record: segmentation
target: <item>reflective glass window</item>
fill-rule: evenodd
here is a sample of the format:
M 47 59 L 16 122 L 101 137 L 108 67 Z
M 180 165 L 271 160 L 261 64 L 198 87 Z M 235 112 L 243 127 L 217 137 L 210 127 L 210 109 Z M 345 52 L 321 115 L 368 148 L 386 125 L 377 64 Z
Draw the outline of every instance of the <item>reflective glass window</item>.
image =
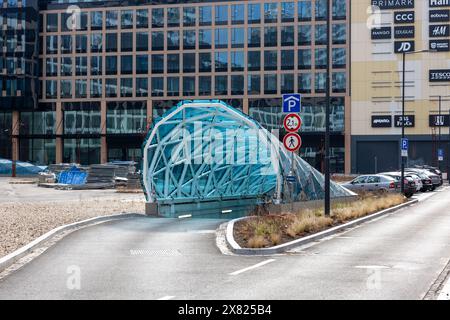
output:
M 180 24 L 180 9 L 177 7 L 172 7 L 167 9 L 167 13 L 168 17 L 167 16 L 168 23 L 168 27 L 178 27 Z
M 248 23 L 251 24 L 259 24 L 261 21 L 261 5 L 259 4 L 248 4 Z
M 228 77 L 226 76 L 216 76 L 215 79 L 215 94 L 218 95 L 228 95 Z

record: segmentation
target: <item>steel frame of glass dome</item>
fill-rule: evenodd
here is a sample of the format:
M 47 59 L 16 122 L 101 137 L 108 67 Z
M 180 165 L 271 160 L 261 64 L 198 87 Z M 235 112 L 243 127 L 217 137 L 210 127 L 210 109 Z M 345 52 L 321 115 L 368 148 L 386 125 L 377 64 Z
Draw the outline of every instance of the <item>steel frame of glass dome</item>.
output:
M 185 101 L 166 113 L 162 118 L 156 120 L 144 144 L 143 181 L 148 203 L 169 204 L 232 201 L 239 201 L 246 198 L 261 199 L 270 197 L 276 203 L 286 200 L 293 201 L 303 201 L 324 199 L 324 177 L 297 155 L 293 155 L 284 148 L 278 137 L 266 130 L 256 121 L 239 111 L 220 101 Z M 211 140 L 205 139 L 213 128 L 221 132 L 230 128 L 245 128 L 240 138 L 260 141 L 256 148 L 262 150 L 262 158 L 252 164 L 244 161 L 255 147 L 247 144 L 239 148 L 229 149 L 237 161 L 229 163 L 204 163 L 202 156 L 197 163 L 196 150 L 200 150 L 201 157 L 205 148 L 211 147 Z M 332 182 L 331 189 L 333 198 L 350 196 L 354 194 Z M 296 183 L 286 183 L 285 179 L 288 174 L 295 177 Z M 185 136 L 194 137 L 194 141 L 184 139 Z M 181 138 L 178 132 L 187 129 Z M 199 128 L 195 128 L 194 123 L 203 124 Z M 235 144 L 236 132 L 230 144 Z M 196 140 L 201 140 L 201 144 L 195 145 Z M 187 153 L 191 158 L 187 162 Z M 270 150 L 269 154 L 263 152 Z

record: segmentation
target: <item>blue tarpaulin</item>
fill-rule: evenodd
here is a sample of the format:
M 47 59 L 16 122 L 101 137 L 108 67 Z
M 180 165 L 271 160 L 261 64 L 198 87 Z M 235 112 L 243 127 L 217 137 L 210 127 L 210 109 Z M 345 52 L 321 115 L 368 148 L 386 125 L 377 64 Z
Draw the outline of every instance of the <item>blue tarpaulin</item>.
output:
M 16 175 L 19 176 L 27 176 L 36 175 L 40 172 L 43 172 L 48 167 L 44 166 L 36 166 L 32 164 L 24 162 L 16 161 Z M 11 160 L 3 159 L 0 158 L 0 175 L 6 175 L 11 176 L 12 174 L 12 162 Z
M 60 173 L 58 179 L 58 183 L 62 184 L 73 185 L 82 185 L 86 183 L 87 177 L 87 173 L 82 171 L 76 167 L 73 167 L 72 169 Z

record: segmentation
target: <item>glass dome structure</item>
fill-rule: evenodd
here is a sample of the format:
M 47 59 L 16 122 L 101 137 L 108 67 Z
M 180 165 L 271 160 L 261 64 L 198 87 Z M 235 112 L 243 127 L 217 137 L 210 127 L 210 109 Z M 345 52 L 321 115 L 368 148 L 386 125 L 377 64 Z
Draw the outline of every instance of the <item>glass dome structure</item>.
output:
M 185 101 L 168 111 L 160 118 L 156 119 L 144 143 L 143 176 L 143 183 L 148 203 L 185 203 L 209 201 L 252 199 L 278 202 L 289 201 L 304 201 L 324 199 L 324 177 L 317 171 L 297 155 L 293 155 L 285 149 L 277 136 L 263 128 L 258 122 L 223 102 L 222 101 Z M 332 197 L 344 197 L 354 195 L 346 189 L 332 182 L 331 191 Z

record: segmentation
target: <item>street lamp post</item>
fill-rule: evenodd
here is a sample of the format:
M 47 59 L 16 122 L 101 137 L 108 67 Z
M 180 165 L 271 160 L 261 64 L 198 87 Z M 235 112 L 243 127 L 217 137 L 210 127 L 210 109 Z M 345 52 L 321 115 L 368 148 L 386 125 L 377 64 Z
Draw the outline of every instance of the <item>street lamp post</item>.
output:
M 330 72 L 331 70 L 330 65 L 331 49 L 330 45 L 331 31 L 331 25 L 330 0 L 327 0 L 327 54 L 326 89 L 326 117 L 325 150 L 325 161 L 324 165 L 325 177 L 325 204 L 324 208 L 325 216 L 331 216 L 331 193 L 330 186 L 331 188 L 330 161 L 330 79 L 331 81 Z
M 431 50 L 421 50 L 419 51 L 403 52 L 402 57 L 403 57 L 402 68 L 403 68 L 402 73 L 403 78 L 402 81 L 402 124 L 401 129 L 402 127 L 402 142 L 404 141 L 405 137 L 405 100 L 406 98 L 405 94 L 406 82 L 406 55 L 409 54 L 431 52 Z M 402 153 L 401 162 L 401 191 L 404 195 L 405 189 L 404 181 L 405 175 L 405 161 L 407 157 L 404 157 Z

